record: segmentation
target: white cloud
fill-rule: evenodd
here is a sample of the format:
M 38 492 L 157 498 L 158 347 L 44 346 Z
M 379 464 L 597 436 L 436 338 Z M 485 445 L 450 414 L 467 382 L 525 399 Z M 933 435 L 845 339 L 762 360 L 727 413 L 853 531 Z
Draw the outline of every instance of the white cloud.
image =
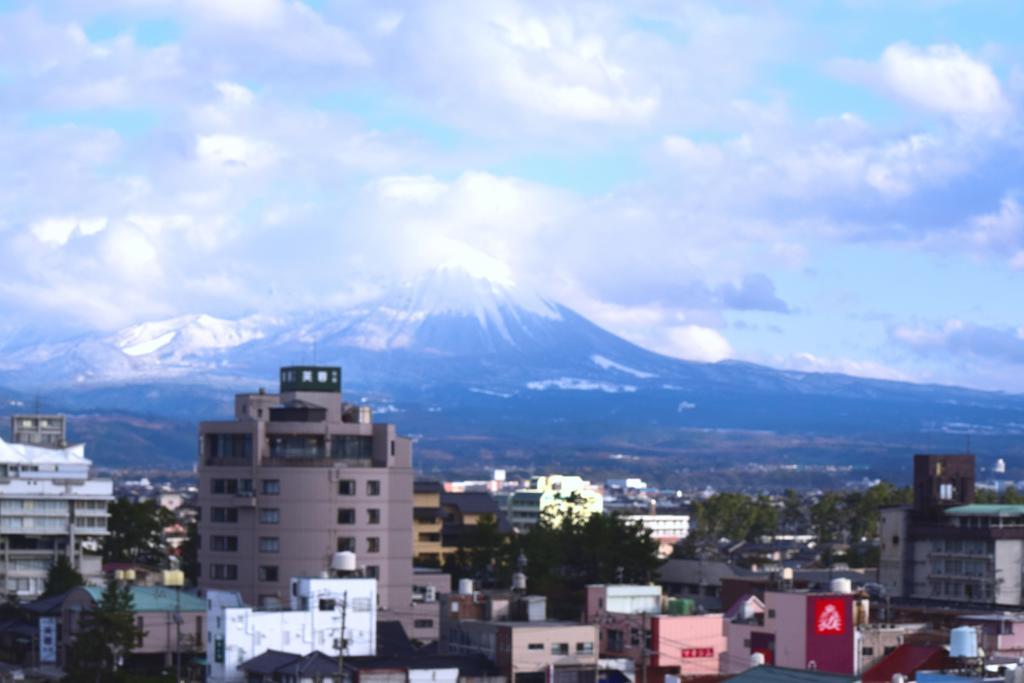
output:
M 215 85 L 222 96 L 225 103 L 231 105 L 246 106 L 251 104 L 254 96 L 251 90 L 239 84 L 228 81 L 223 81 Z
M 197 157 L 202 162 L 217 166 L 242 167 L 253 169 L 258 169 L 273 163 L 277 155 L 273 146 L 268 143 L 250 139 L 240 135 L 220 134 L 198 135 L 195 149 Z
M 97 234 L 106 228 L 108 220 L 104 217 L 81 218 L 71 217 L 49 217 L 34 222 L 30 227 L 31 233 L 42 242 L 55 246 L 63 246 L 76 234 L 87 236 Z
M 733 351 L 727 339 L 716 330 L 698 325 L 685 325 L 669 328 L 666 332 L 666 340 L 654 349 L 675 357 L 706 362 L 716 362 L 733 356 Z
M 938 44 L 922 48 L 903 42 L 887 46 L 876 63 L 848 60 L 836 62 L 836 70 L 841 74 L 877 87 L 921 109 L 949 116 L 963 124 L 972 125 L 1003 124 L 1013 109 L 998 78 L 988 64 L 971 56 L 956 44 Z

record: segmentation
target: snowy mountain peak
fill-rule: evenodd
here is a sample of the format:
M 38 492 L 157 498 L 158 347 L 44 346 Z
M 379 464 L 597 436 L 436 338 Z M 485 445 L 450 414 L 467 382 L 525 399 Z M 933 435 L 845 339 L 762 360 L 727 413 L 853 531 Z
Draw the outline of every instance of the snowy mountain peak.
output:
M 205 314 L 194 314 L 158 321 L 147 322 L 127 328 L 113 336 L 112 343 L 125 355 L 133 357 L 147 356 L 160 352 L 177 356 L 185 354 L 233 348 L 263 336 L 261 328 L 262 320 L 254 316 L 235 321 L 218 318 Z

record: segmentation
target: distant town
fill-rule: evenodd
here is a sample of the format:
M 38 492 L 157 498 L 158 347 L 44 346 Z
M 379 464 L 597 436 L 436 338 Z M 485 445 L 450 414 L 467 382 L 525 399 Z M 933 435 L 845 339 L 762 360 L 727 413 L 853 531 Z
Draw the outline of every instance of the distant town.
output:
M 322 681 L 468 681 L 520 683 L 660 682 L 727 679 L 828 681 L 971 680 L 1013 672 L 1024 656 L 1024 499 L 999 459 L 987 464 L 985 481 L 979 481 L 975 454 L 905 454 L 913 469 L 912 487 L 871 480 L 841 489 L 752 494 L 726 490 L 670 491 L 637 477 L 589 481 L 556 462 L 544 473 L 517 480 L 498 468 L 485 479 L 444 481 L 415 475 L 413 444 L 397 424 L 376 421 L 369 407 L 344 401 L 338 366 L 282 367 L 278 393 L 257 390 L 236 396 L 234 419 L 199 424 L 195 476 L 111 480 L 93 472 L 86 444 L 68 444 L 65 415 L 27 413 L 11 416 L 9 439 L 0 444 L 0 562 L 5 598 L 0 617 L 0 671 L 6 680 L 185 680 L 224 683 Z

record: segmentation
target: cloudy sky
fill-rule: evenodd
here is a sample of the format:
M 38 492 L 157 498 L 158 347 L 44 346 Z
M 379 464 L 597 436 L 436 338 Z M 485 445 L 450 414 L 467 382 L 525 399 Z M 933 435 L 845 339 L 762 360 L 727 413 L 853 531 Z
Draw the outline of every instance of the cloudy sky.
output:
M 1024 391 L 1024 4 L 1016 0 L 871 0 L 558 2 L 334 0 L 79 0 L 41 3 L 0 0 L 0 310 L 4 327 L 104 329 L 195 311 L 227 317 L 362 300 L 457 253 L 474 250 L 506 263 L 517 281 L 571 306 L 626 338 L 670 355 L 703 360 L 742 359 L 784 367 Z

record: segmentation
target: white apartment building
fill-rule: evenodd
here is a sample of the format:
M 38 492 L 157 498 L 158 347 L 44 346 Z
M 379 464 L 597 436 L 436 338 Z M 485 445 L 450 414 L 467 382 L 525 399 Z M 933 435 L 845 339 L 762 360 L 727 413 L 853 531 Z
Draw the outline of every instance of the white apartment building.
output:
M 344 612 L 345 655 L 350 656 L 372 656 L 376 654 L 377 608 L 377 580 L 370 578 L 291 578 L 290 609 L 278 611 L 256 610 L 245 605 L 237 592 L 207 590 L 208 680 L 220 683 L 234 683 L 246 680 L 245 673 L 239 668 L 241 664 L 269 650 L 305 655 L 318 651 L 330 656 L 337 656 L 340 631 Z
M 100 542 L 108 533 L 108 505 L 113 499 L 113 483 L 109 480 L 89 479 L 91 462 L 84 457 L 84 446 L 80 444 L 62 448 L 51 448 L 19 443 L 11 444 L 0 440 L 0 586 L 8 593 L 15 593 L 22 599 L 33 599 L 42 593 L 49 568 L 61 554 L 67 556 L 89 584 L 102 584 L 103 578 Z

